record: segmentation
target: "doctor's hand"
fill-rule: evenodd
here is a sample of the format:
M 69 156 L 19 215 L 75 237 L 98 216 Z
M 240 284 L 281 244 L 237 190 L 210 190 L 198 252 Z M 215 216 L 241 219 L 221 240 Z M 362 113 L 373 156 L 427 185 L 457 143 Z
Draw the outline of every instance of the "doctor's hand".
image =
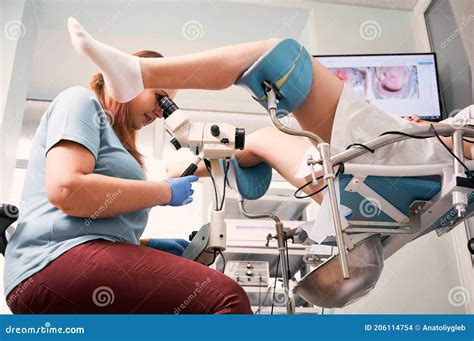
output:
M 168 183 L 170 187 L 172 195 L 170 200 L 167 205 L 174 206 L 178 206 L 185 205 L 189 203 L 193 200 L 192 196 L 194 192 L 192 188 L 192 183 L 199 179 L 196 175 L 193 175 L 180 178 L 171 178 L 163 180 Z

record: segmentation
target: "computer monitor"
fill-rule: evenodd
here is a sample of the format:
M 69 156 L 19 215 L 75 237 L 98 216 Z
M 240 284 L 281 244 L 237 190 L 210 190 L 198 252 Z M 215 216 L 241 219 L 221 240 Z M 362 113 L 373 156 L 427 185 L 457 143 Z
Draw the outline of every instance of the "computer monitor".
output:
M 399 116 L 417 115 L 426 120 L 439 121 L 442 117 L 437 70 L 436 57 L 434 53 L 422 53 L 418 54 L 389 54 L 367 55 L 346 55 L 314 56 L 326 67 L 347 84 L 351 85 L 355 92 L 387 113 Z

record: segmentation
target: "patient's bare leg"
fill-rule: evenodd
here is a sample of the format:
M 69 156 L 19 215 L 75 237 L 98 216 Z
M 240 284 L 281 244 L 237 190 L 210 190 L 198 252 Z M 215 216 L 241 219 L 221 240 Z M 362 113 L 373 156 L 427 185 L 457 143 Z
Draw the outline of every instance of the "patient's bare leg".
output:
M 140 58 L 141 69 L 144 87 L 149 88 L 178 89 L 203 89 L 220 90 L 231 86 L 246 69 L 263 54 L 279 42 L 279 39 L 274 38 L 268 40 L 245 43 L 227 46 L 187 55 L 173 57 L 155 58 Z
M 324 140 L 329 143 L 333 127 L 333 123 L 336 110 L 343 87 L 343 82 L 340 80 L 331 72 L 320 63 L 317 59 L 312 58 L 313 74 L 313 82 L 312 87 L 307 98 L 293 113 L 298 122 L 303 129 L 310 131 L 318 135 Z
M 74 19 L 70 17 L 68 24 L 72 42 L 77 51 L 91 59 L 103 72 L 106 86 L 115 98 L 121 102 L 127 102 L 139 94 L 143 88 L 170 89 L 211 89 L 215 90 L 224 89 L 232 85 L 245 70 L 262 55 L 277 44 L 280 40 L 276 38 L 266 40 L 223 47 L 188 55 L 174 57 L 156 58 L 139 58 L 129 55 L 96 40 Z M 305 102 L 294 111 L 294 115 L 302 127 L 319 135 L 325 140 L 329 142 L 336 107 L 341 94 L 343 85 L 341 81 L 315 59 L 313 59 L 313 83 L 312 88 Z
M 235 83 L 236 79 L 257 59 L 277 43 L 279 39 L 270 39 L 268 40 L 223 47 L 194 54 L 176 57 L 162 58 L 141 58 L 140 61 L 145 88 L 169 88 L 176 89 L 181 88 L 212 89 L 216 90 L 226 88 Z M 343 87 L 343 82 L 314 58 L 312 58 L 312 87 L 306 100 L 293 113 L 303 129 L 311 131 L 322 137 L 325 141 L 330 142 L 330 138 L 336 109 Z
M 241 167 L 252 167 L 264 161 L 277 171 L 283 178 L 294 186 L 298 188 L 311 181 L 311 176 L 304 178 L 294 178 L 307 149 L 312 145 L 309 142 L 301 138 L 283 133 L 273 127 L 268 127 L 259 130 L 246 136 L 246 144 L 244 150 L 236 150 L 236 157 Z M 309 185 L 302 191 L 307 194 L 311 194 L 323 186 L 323 180 L 317 186 Z M 201 162 L 196 173 L 199 176 L 210 176 L 202 162 Z M 322 199 L 322 194 L 318 194 L 311 197 L 315 201 L 320 203 Z M 168 172 L 168 176 L 178 176 L 183 169 L 179 169 L 172 173 Z

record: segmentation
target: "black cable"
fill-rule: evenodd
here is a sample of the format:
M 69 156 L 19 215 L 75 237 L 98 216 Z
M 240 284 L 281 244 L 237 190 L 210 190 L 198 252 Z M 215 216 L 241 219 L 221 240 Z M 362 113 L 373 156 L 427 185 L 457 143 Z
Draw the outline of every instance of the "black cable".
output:
M 208 264 L 206 264 L 206 266 L 210 266 L 211 265 L 215 262 L 217 255 L 217 253 L 215 249 L 213 253 L 214 255 L 212 262 Z M 212 252 L 206 251 L 203 252 L 210 253 Z
M 298 196 L 297 193 L 301 191 L 304 188 L 312 183 L 312 180 L 300 187 L 294 192 L 294 197 L 298 199 L 302 199 L 310 197 L 319 193 L 328 187 L 326 185 L 312 193 L 304 196 Z M 343 164 L 340 164 L 340 166 L 338 170 L 335 175 L 335 180 L 342 171 L 343 173 Z M 317 180 L 319 180 L 324 176 L 319 176 L 321 177 L 317 177 Z
M 263 301 L 255 313 L 256 314 L 258 314 L 260 312 L 264 305 L 268 297 L 269 292 L 270 292 L 272 287 L 271 286 L 270 284 L 269 287 L 268 287 L 264 298 Z M 276 282 L 276 279 L 275 280 Z
M 421 136 L 413 135 L 398 131 L 386 131 L 379 135 L 379 136 L 390 135 L 399 135 L 408 137 L 416 139 L 425 139 L 435 137 L 433 136 Z
M 271 315 L 273 315 L 274 307 L 275 296 L 277 280 L 278 278 L 278 273 L 280 261 L 280 253 L 278 256 L 277 269 L 276 267 L 275 279 L 273 291 L 272 302 L 271 311 Z
M 221 272 L 223 273 L 225 272 L 226 264 L 226 260 L 223 254 L 219 248 L 218 251 L 218 252 L 221 257 L 223 261 L 223 268 Z
M 474 143 L 474 140 L 470 140 L 463 137 L 463 141 L 470 143 Z
M 346 150 L 350 148 L 357 147 L 361 147 L 367 150 L 372 153 L 376 152 L 375 151 L 375 150 L 370 148 L 363 144 L 359 143 L 354 143 L 350 145 L 346 148 Z
M 328 187 L 327 186 L 327 185 L 324 186 L 318 190 L 308 195 L 302 196 L 298 196 L 297 193 L 301 191 L 303 189 L 308 186 L 312 183 L 312 180 L 297 189 L 294 193 L 294 197 L 298 199 L 302 199 L 310 197 L 319 193 Z M 363 144 L 358 143 L 354 143 L 345 148 L 347 149 L 345 150 L 355 147 L 361 147 L 367 150 L 372 153 L 376 152 L 375 151 L 375 150 L 368 147 Z M 337 177 L 344 165 L 341 162 L 340 167 L 336 173 L 335 178 L 337 178 Z M 320 176 L 315 179 L 319 180 L 323 178 L 323 176 Z M 333 165 L 336 166 L 338 165 Z
M 213 178 L 210 161 L 208 159 L 204 159 L 204 162 L 209 173 L 213 184 L 215 195 L 215 206 L 216 204 L 215 210 L 218 210 L 218 204 L 219 206 L 218 199 L 217 188 L 214 177 Z
M 224 169 L 223 192 L 221 204 L 219 210 L 220 212 L 223 208 L 225 199 L 227 179 L 228 173 L 230 166 L 230 159 L 226 159 L 226 161 L 224 165 Z

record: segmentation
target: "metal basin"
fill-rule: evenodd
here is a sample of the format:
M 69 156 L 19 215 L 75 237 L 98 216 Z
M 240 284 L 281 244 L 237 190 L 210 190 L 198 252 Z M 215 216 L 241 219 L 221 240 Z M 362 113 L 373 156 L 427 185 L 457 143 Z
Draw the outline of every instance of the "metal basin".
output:
M 373 235 L 355 244 L 353 249 L 347 254 L 350 276 L 349 280 L 343 278 L 340 266 L 339 255 L 334 256 L 324 263 L 319 266 L 302 278 L 294 288 L 294 292 L 310 303 L 320 307 L 329 308 L 339 308 L 354 302 L 365 295 L 374 288 L 378 280 L 383 269 L 384 259 L 380 235 Z

